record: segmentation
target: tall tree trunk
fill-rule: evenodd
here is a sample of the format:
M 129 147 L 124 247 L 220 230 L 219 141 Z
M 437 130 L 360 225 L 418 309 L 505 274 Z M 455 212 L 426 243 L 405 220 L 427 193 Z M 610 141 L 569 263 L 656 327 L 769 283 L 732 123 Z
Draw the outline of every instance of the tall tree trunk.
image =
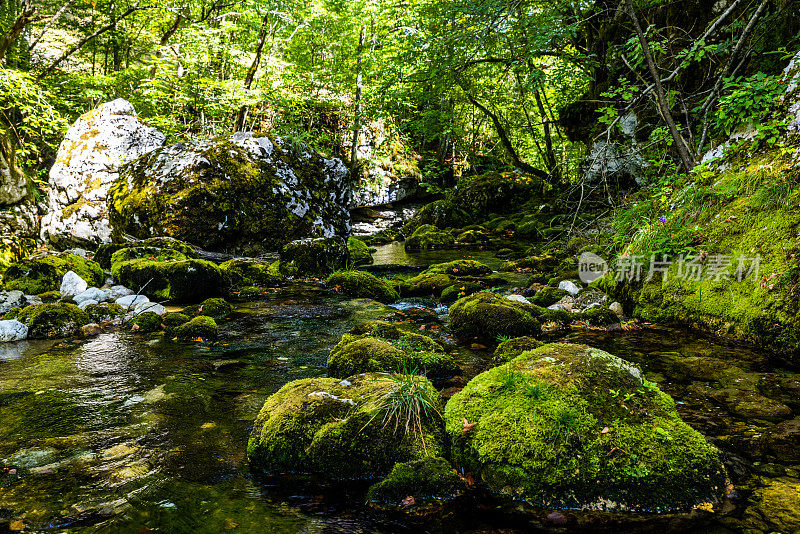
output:
M 363 67 L 362 59 L 366 35 L 366 25 L 362 25 L 360 31 L 359 43 L 357 53 L 356 78 L 355 109 L 355 113 L 353 129 L 353 133 L 350 162 L 351 169 L 355 170 L 357 163 L 357 159 L 359 142 L 361 125 L 362 101 L 362 89 Z
M 22 33 L 28 25 L 43 19 L 45 17 L 39 16 L 35 16 L 35 7 L 26 7 L 6 33 L 0 36 L 0 64 L 4 59 L 6 54 L 15 41 Z
M 169 40 L 178 30 L 183 19 L 183 14 L 177 14 L 174 23 L 162 34 L 159 43 L 159 47 L 165 47 L 169 41 Z M 149 72 L 150 79 L 154 78 L 158 69 L 158 61 L 162 55 L 161 49 L 155 52 L 155 60 Z
M 59 10 L 56 14 L 52 16 L 45 26 L 39 34 L 37 38 L 29 45 L 28 50 L 31 51 L 40 42 L 43 37 L 52 26 L 66 11 L 76 0 L 68 0 Z
M 678 131 L 673 117 L 669 108 L 661 82 L 661 78 L 650 50 L 648 42 L 636 14 L 631 0 L 625 0 L 625 5 L 629 15 L 634 25 L 650 73 L 654 80 L 657 104 L 674 140 L 683 165 L 687 171 L 691 170 L 694 166 L 695 162 L 684 140 Z
M 244 84 L 245 90 L 250 90 L 256 74 L 258 70 L 266 40 L 268 32 L 268 23 L 270 14 L 269 10 L 263 17 L 254 58 L 250 67 L 247 72 Z M 247 108 L 247 105 L 242 105 L 237 114 L 234 131 L 243 131 Z

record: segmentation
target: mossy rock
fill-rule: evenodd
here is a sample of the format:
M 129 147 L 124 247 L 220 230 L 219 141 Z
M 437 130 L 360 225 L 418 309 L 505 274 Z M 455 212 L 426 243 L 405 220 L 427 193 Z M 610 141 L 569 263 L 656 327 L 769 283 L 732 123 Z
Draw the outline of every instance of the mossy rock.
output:
M 177 338 L 183 340 L 194 340 L 199 338 L 205 340 L 212 340 L 217 339 L 219 332 L 218 326 L 216 322 L 213 318 L 206 316 L 199 316 L 193 318 L 189 321 L 174 328 L 174 333 Z
M 448 233 L 440 230 L 436 227 L 431 225 L 422 225 L 414 231 L 414 233 L 406 239 L 404 246 L 406 251 L 415 251 L 453 248 L 455 241 L 453 237 Z
M 49 255 L 42 258 L 32 259 L 27 259 L 11 264 L 4 273 L 3 279 L 7 289 L 22 291 L 26 294 L 36 295 L 47 292 L 59 290 L 64 276 L 69 270 L 73 271 L 86 281 L 90 287 L 101 287 L 106 279 L 101 266 L 94 261 L 69 253 L 62 253 L 55 255 Z
M 203 301 L 199 304 L 188 306 L 183 309 L 181 313 L 189 317 L 204 316 L 210 317 L 218 321 L 223 320 L 229 317 L 233 311 L 232 305 L 222 298 L 210 298 Z
M 456 278 L 446 274 L 430 273 L 422 273 L 401 283 L 400 289 L 403 296 L 440 296 L 443 290 L 457 282 Z
M 400 232 L 387 229 L 368 236 L 365 236 L 358 238 L 368 246 L 378 246 L 388 244 L 394 242 L 403 240 L 403 234 Z
M 457 243 L 474 244 L 485 244 L 490 242 L 492 235 L 484 229 L 476 230 L 468 230 L 458 233 L 454 236 Z
M 189 322 L 192 317 L 179 312 L 169 312 L 160 318 L 167 334 L 170 335 L 174 334 L 175 328 Z
M 216 265 L 208 261 L 195 259 L 179 261 L 155 261 L 147 259 L 135 259 L 115 264 L 112 269 L 112 275 L 117 283 L 135 290 L 141 288 L 141 293 L 155 300 L 175 300 L 179 301 L 198 300 L 202 297 L 219 294 L 223 284 L 221 271 Z
M 162 326 L 162 320 L 160 316 L 153 312 L 144 312 L 134 317 L 127 322 L 126 329 L 142 334 L 155 332 L 161 330 Z
M 394 302 L 400 298 L 399 293 L 387 282 L 378 278 L 370 273 L 362 271 L 341 271 L 331 275 L 326 282 L 326 287 L 333 289 L 351 297 L 360 298 L 369 298 L 384 303 L 389 303 Z
M 84 311 L 89 315 L 91 322 L 98 323 L 109 320 L 117 319 L 125 315 L 126 311 L 121 305 L 114 303 L 99 303 L 87 305 Z
M 414 498 L 415 505 L 451 501 L 463 494 L 466 488 L 465 484 L 446 459 L 439 457 L 429 457 L 407 462 L 397 463 L 383 480 L 371 486 L 367 493 L 367 502 L 376 504 L 392 506 L 400 506 L 406 498 L 410 496 Z
M 300 149 L 284 148 L 279 139 L 235 133 L 232 137 L 161 147 L 122 167 L 118 178 L 108 192 L 108 210 L 114 238 L 120 238 L 124 233 L 143 239 L 155 235 L 169 236 L 210 250 L 252 256 L 268 251 L 276 251 L 292 240 L 329 235 L 346 235 L 349 219 L 345 206 L 348 182 L 346 168 L 339 160 L 322 158 Z
M 280 267 L 282 274 L 293 276 L 325 276 L 333 272 L 346 268 L 349 260 L 349 253 L 346 241 L 341 237 L 335 236 L 326 238 L 303 239 L 290 242 L 283 247 L 280 257 Z
M 50 291 L 42 293 L 37 296 L 45 303 L 52 303 L 61 300 L 62 296 L 58 290 L 53 290 L 55 291 Z
M 359 239 L 354 237 L 349 237 L 347 242 L 348 246 L 350 261 L 350 265 L 355 266 L 368 265 L 373 263 L 373 258 L 369 248 L 366 243 Z
M 461 228 L 472 219 L 468 212 L 455 208 L 449 199 L 440 199 L 423 206 L 403 227 L 402 232 L 407 237 L 413 234 L 418 229 L 423 226 L 432 226 L 441 228 L 452 227 Z
M 558 265 L 559 261 L 557 257 L 549 255 L 543 255 L 541 256 L 532 256 L 504 263 L 498 270 L 502 272 L 509 272 L 525 270 L 542 271 L 551 271 Z
M 482 276 L 489 275 L 494 271 L 486 265 L 475 260 L 469 260 L 463 259 L 449 262 L 431 265 L 422 273 L 427 273 L 446 274 L 457 277 L 470 276 Z
M 620 320 L 616 313 L 604 306 L 595 306 L 586 310 L 580 314 L 579 318 L 591 326 L 595 326 L 598 327 L 619 324 Z
M 570 293 L 565 290 L 550 286 L 545 286 L 532 297 L 531 302 L 539 306 L 546 307 L 551 306 Z
M 287 384 L 267 399 L 256 420 L 248 442 L 247 452 L 253 469 L 271 474 L 290 473 L 314 473 L 336 479 L 368 479 L 385 476 L 395 464 L 443 454 L 443 433 L 441 416 L 441 396 L 423 376 L 403 376 L 368 373 L 342 379 L 332 378 L 313 378 L 297 380 Z M 396 424 L 381 400 L 391 401 L 398 393 L 402 384 L 417 397 L 426 399 L 431 405 L 413 425 L 406 426 L 404 420 Z
M 493 361 L 496 363 L 506 363 L 519 356 L 524 352 L 541 347 L 545 343 L 529 336 L 523 336 L 501 342 L 496 348 L 493 355 Z
M 22 310 L 22 308 L 18 307 L 14 307 L 10 309 L 2 316 L 3 321 L 4 320 L 10 320 L 17 319 Z
M 110 269 L 112 264 L 112 257 L 115 252 L 127 248 L 148 248 L 162 250 L 172 250 L 178 252 L 188 259 L 198 259 L 198 254 L 194 248 L 187 244 L 174 238 L 166 237 L 155 237 L 136 241 L 132 241 L 121 243 L 111 243 L 100 245 L 97 250 L 93 258 L 103 269 Z
M 284 284 L 284 279 L 279 272 L 276 265 L 260 260 L 249 258 L 235 258 L 218 265 L 228 285 L 233 288 L 256 287 L 276 287 Z
M 166 249 L 144 246 L 122 248 L 112 254 L 110 262 L 112 267 L 118 263 L 138 259 L 146 259 L 156 261 L 180 261 L 190 259 L 181 252 L 171 249 Z
M 418 372 L 434 378 L 446 378 L 457 374 L 460 370 L 451 355 L 447 354 L 439 343 L 424 335 L 400 330 L 396 325 L 382 321 L 373 321 L 356 327 L 342 337 L 339 343 L 330 352 L 327 364 L 328 375 L 339 378 L 365 372 L 395 371 L 400 372 Z
M 440 301 L 443 303 L 452 303 L 459 299 L 473 294 L 477 292 L 485 290 L 486 286 L 472 282 L 461 281 L 457 281 L 452 286 L 447 287 L 441 292 Z
M 36 339 L 52 339 L 76 336 L 80 334 L 82 326 L 91 323 L 89 315 L 74 304 L 64 303 L 48 303 L 28 306 L 21 310 L 15 318 L 29 327 L 29 338 Z
M 542 507 L 608 511 L 629 510 L 653 512 L 687 510 L 702 502 L 719 503 L 724 496 L 726 476 L 718 451 L 678 416 L 673 399 L 645 380 L 636 366 L 600 350 L 583 345 L 550 344 L 525 353 L 506 364 L 477 375 L 447 403 L 445 416 L 453 463 L 476 474 L 492 490 Z
M 459 299 L 449 309 L 451 329 L 456 336 L 462 338 L 471 338 L 475 337 L 492 341 L 500 336 L 516 337 L 525 336 L 538 336 L 542 330 L 538 317 L 542 314 L 539 307 L 511 300 L 493 293 L 481 292 Z

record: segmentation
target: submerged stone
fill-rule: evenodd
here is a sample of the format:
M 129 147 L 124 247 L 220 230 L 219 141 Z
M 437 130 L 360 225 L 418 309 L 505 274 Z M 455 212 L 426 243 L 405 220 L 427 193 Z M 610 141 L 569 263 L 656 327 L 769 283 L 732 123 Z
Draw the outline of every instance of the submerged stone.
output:
M 453 500 L 465 492 L 466 486 L 447 460 L 440 457 L 429 457 L 408 462 L 397 463 L 383 480 L 370 486 L 367 495 L 367 502 L 398 507 L 408 502 L 408 497 L 412 497 L 414 505 L 427 504 L 431 502 L 441 502 Z
M 605 352 L 585 345 L 551 344 L 524 353 L 506 364 L 477 375 L 447 403 L 445 418 L 454 463 L 475 473 L 491 490 L 542 507 L 610 511 L 632 510 L 649 512 L 686 510 L 703 502 L 718 503 L 724 497 L 726 477 L 718 451 L 678 416 L 673 399 L 642 377 L 638 367 Z

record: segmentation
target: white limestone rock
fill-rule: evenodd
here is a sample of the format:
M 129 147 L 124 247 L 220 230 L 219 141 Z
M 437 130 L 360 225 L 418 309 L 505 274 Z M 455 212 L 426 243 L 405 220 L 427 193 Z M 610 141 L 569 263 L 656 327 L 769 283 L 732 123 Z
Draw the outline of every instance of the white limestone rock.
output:
M 88 286 L 86 281 L 73 271 L 68 271 L 63 278 L 59 291 L 63 297 L 71 298 L 76 296 L 87 290 Z
M 56 161 L 50 171 L 49 211 L 42 221 L 41 237 L 59 246 L 80 245 L 85 246 L 109 242 L 111 232 L 107 214 L 106 200 L 109 188 L 118 176 L 119 167 L 163 145 L 166 138 L 162 133 L 139 120 L 132 105 L 124 99 L 117 99 L 81 116 L 68 131 L 59 148 Z
M 569 294 L 573 296 L 577 294 L 581 289 L 580 287 L 573 282 L 569 280 L 563 280 L 559 282 L 558 289 L 566 290 Z
M 73 296 L 73 300 L 79 305 L 83 302 L 88 300 L 92 300 L 97 303 L 103 301 L 106 295 L 104 291 L 97 288 L 91 287 L 78 294 Z
M 22 291 L 13 290 L 11 291 L 0 291 L 0 315 L 4 314 L 14 307 L 24 307 L 26 302 L 25 296 Z
M 20 321 L 14 320 L 0 320 L 0 342 L 8 342 L 25 340 L 28 335 L 28 327 Z
M 126 309 L 135 309 L 138 305 L 149 302 L 148 296 L 140 295 L 129 295 L 118 298 L 115 302 Z
M 140 315 L 146 312 L 152 312 L 158 315 L 162 316 L 167 313 L 167 309 L 162 305 L 158 303 L 152 302 L 143 302 L 135 306 L 133 313 L 134 317 Z

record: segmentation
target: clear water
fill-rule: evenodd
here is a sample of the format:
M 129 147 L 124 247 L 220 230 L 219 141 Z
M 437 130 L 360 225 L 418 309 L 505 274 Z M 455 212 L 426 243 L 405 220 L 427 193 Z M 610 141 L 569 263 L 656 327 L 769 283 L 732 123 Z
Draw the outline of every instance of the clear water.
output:
M 324 375 L 328 350 L 356 323 L 381 317 L 396 310 L 370 301 L 344 299 L 310 287 L 292 287 L 262 301 L 240 304 L 235 319 L 224 324 L 219 344 L 182 344 L 160 338 L 110 332 L 84 342 L 26 342 L 3 345 L 0 351 L 0 529 L 23 526 L 31 532 L 197 533 L 212 532 L 525 532 L 533 528 L 523 519 L 481 498 L 434 517 L 405 517 L 376 512 L 362 505 L 364 486 L 335 486 L 309 479 L 260 480 L 250 475 L 244 450 L 253 420 L 266 398 L 289 380 Z M 721 368 L 739 369 L 744 384 L 772 379 L 793 379 L 796 375 L 786 369 L 774 368 L 765 355 L 740 346 L 728 345 L 667 328 L 626 332 L 571 332 L 565 339 L 594 345 L 637 363 L 679 401 L 682 416 L 721 447 L 736 467 L 731 476 L 744 488 L 733 515 L 746 513 L 755 461 L 741 445 L 748 432 L 760 432 L 771 424 L 738 416 L 702 392 L 705 382 L 688 379 L 676 363 L 694 356 L 718 358 Z M 487 361 L 488 351 L 459 349 L 469 375 L 477 373 Z M 725 532 L 720 523 L 698 524 L 686 532 Z M 798 410 L 797 402 L 778 389 L 772 396 Z M 640 532 L 634 524 L 611 531 Z

